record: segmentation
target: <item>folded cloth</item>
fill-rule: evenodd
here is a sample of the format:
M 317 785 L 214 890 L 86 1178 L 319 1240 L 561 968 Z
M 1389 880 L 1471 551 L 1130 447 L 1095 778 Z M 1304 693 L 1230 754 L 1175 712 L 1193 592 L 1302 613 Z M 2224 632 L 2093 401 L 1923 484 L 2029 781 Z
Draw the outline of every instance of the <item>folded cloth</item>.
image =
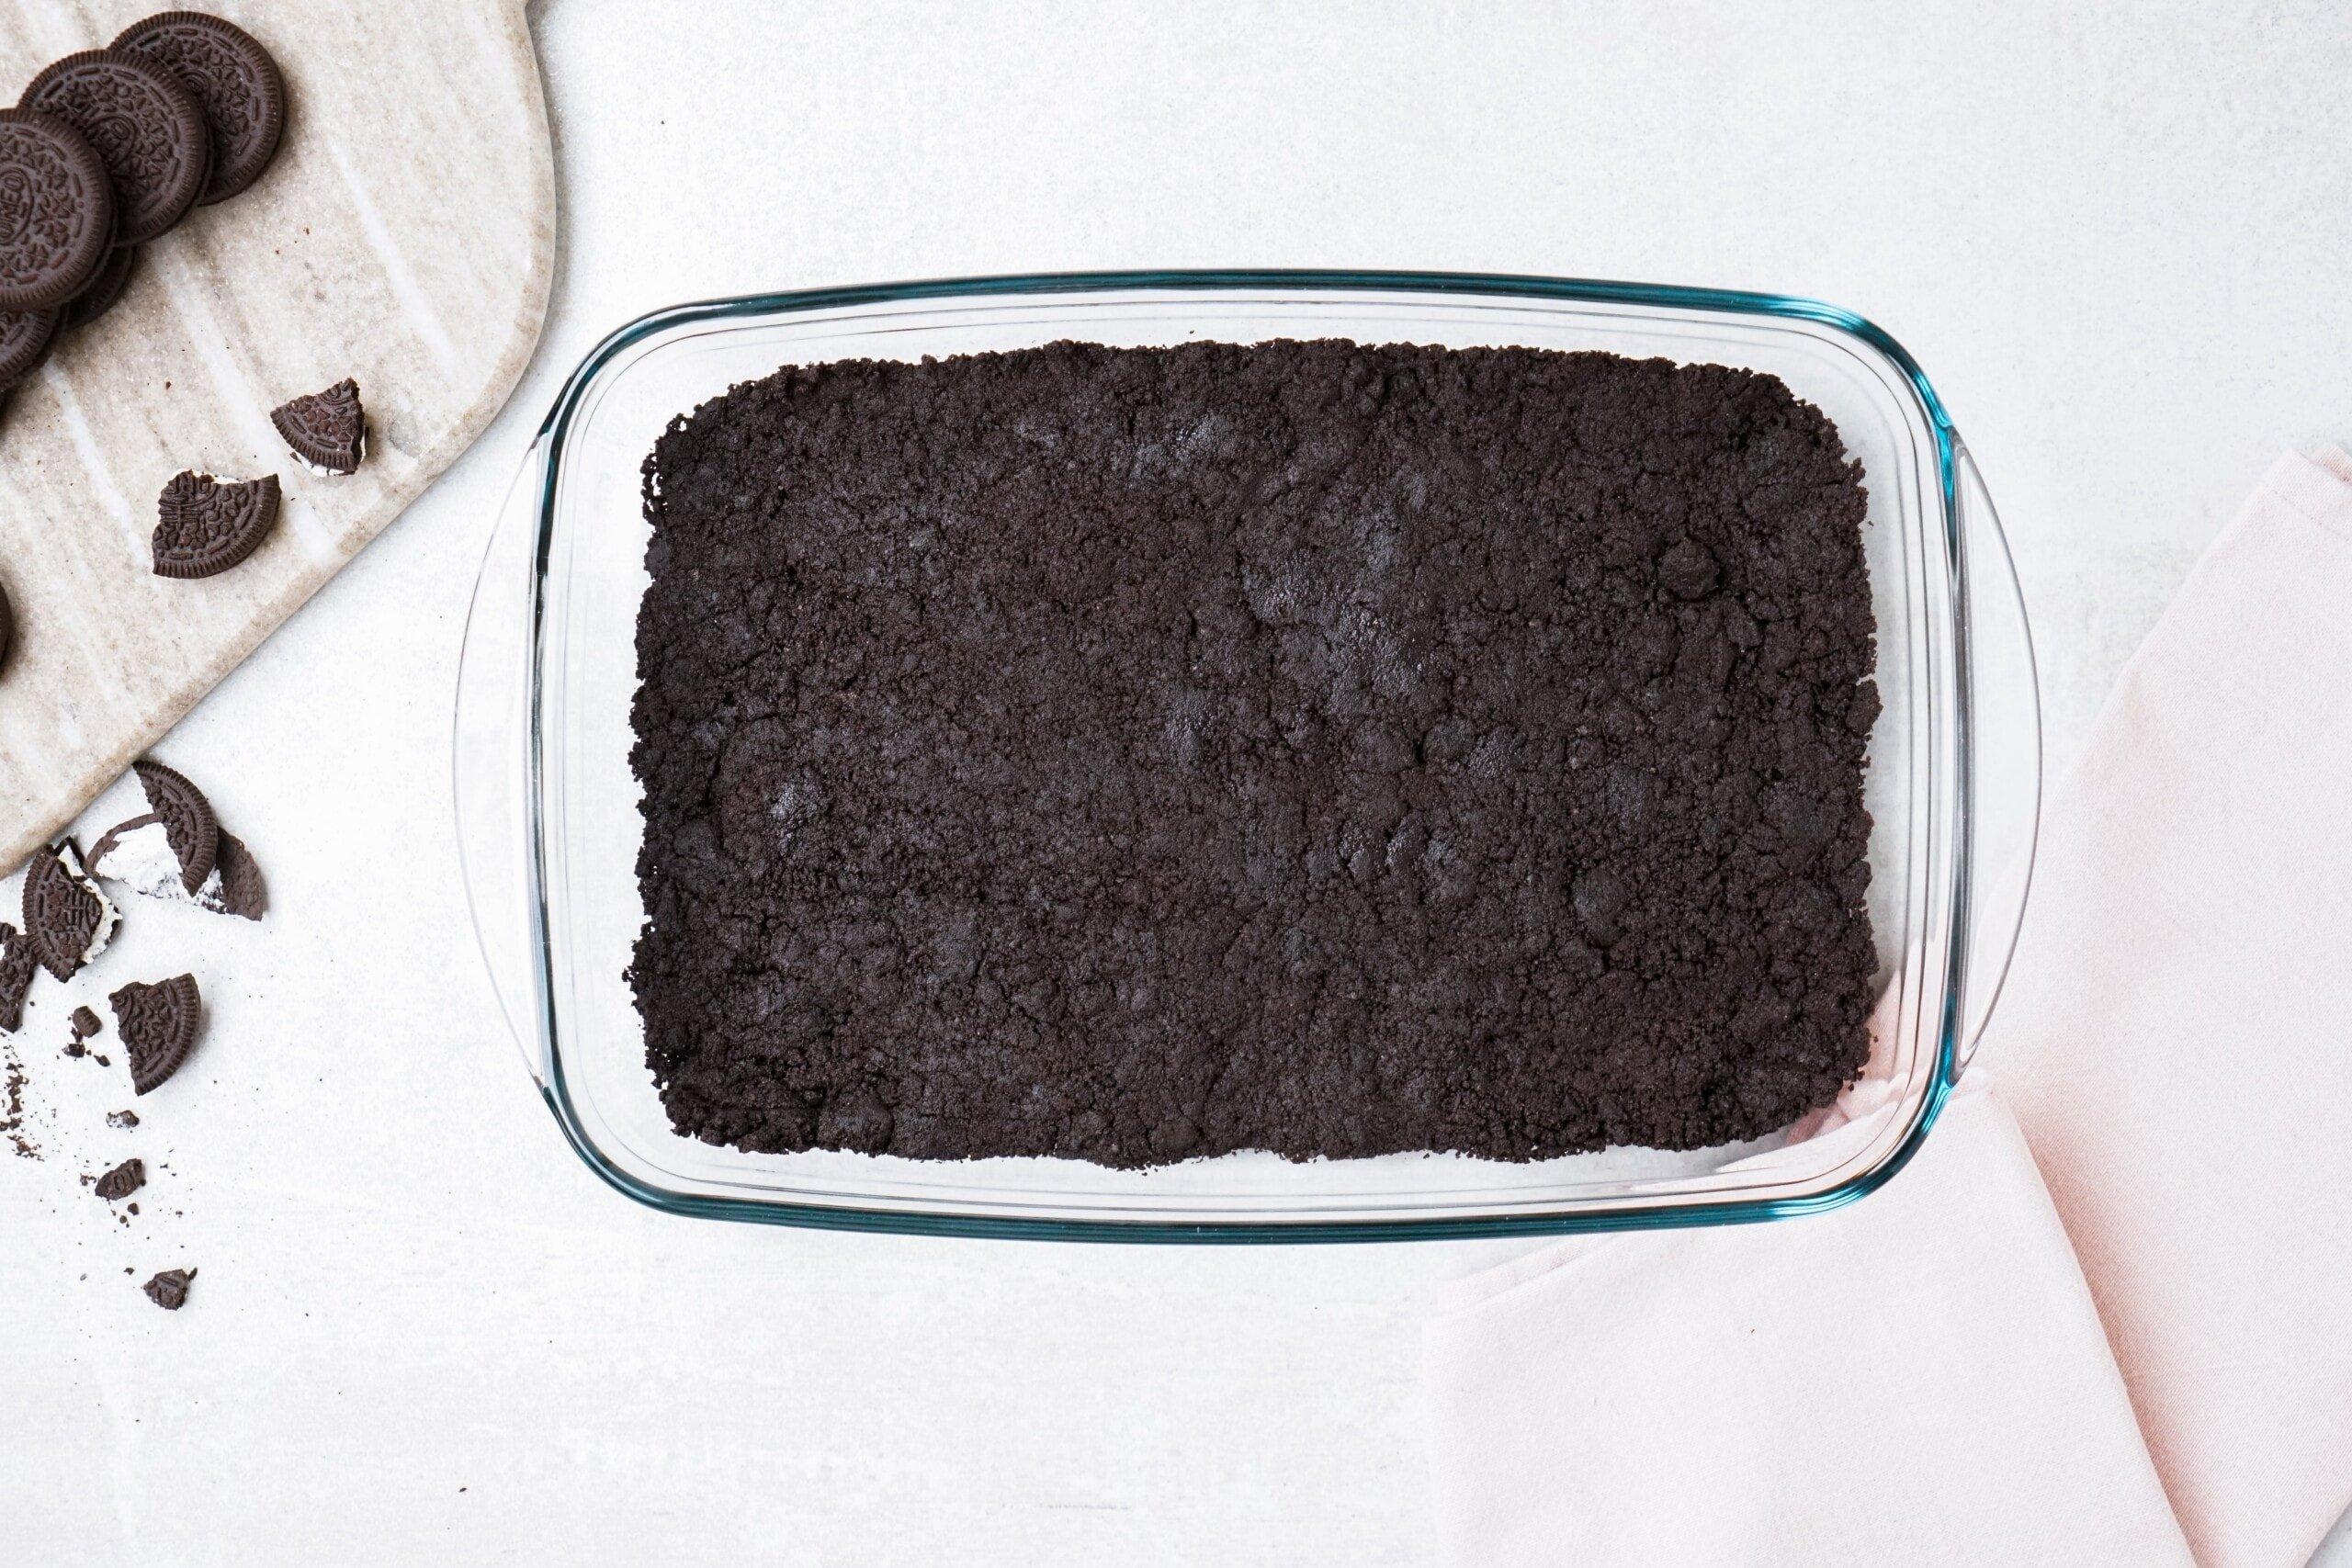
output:
M 1444 1561 L 1486 1568 L 1553 1563 L 1766 1564 L 2110 1563 L 2149 1568 L 2188 1562 L 2065 1236 L 2009 1113 L 1973 1080 L 1953 1098 L 1911 1165 L 1873 1196 L 1830 1213 L 1727 1229 L 1594 1238 L 1556 1245 L 1462 1282 L 1460 1300 L 1430 1325 L 1428 1369 L 1438 1531 Z M 1826 1137 L 1873 1135 L 1868 1120 Z
M 2352 459 L 2282 458 L 2209 553 L 2122 675 L 2072 777 L 2049 809 L 2032 898 L 2010 979 L 1979 1057 L 2011 1103 L 2080 1258 L 2154 1457 L 2198 1560 L 2211 1566 L 2302 1564 L 2352 1498 Z
M 2213 1568 L 2302 1563 L 2352 1495 L 2352 464 L 2283 459 L 2201 563 L 2127 671 L 2069 784 L 2052 799 L 2025 934 L 1979 1069 L 1996 1073 L 2016 1120 L 1973 1073 L 1913 1164 L 1878 1193 L 1841 1212 L 1745 1229 L 1589 1239 L 1547 1248 L 1475 1279 L 1429 1331 L 1432 1453 L 1441 1541 L 1456 1562 L 2182 1562 L 2186 1544 Z

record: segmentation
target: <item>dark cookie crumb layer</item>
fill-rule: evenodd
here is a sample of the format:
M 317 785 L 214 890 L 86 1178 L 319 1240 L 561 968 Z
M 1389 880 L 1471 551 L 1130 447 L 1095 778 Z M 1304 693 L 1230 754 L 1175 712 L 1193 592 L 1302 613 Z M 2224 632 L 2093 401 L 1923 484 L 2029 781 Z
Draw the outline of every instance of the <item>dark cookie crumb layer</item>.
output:
M 1516 1161 L 1629 1143 L 1682 1149 L 1765 1134 L 1829 1100 L 1861 1066 L 1873 968 L 1860 773 L 1876 701 L 1860 478 L 1829 421 L 1769 376 L 1599 355 L 1286 343 L 1133 351 L 1075 344 L 941 362 L 789 367 L 675 420 L 646 463 L 650 584 L 640 611 L 633 765 L 646 790 L 639 874 L 649 917 L 630 973 L 661 1095 L 681 1132 L 755 1150 L 842 1148 L 930 1158 L 1054 1154 L 1130 1167 L 1255 1147 L 1294 1157 L 1442 1149 Z

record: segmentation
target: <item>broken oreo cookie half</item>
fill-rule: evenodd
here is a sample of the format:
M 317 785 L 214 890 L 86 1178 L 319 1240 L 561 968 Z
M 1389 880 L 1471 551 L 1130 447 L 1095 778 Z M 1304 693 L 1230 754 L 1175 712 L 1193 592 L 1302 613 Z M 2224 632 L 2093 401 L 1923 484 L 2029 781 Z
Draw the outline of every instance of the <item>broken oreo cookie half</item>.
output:
M 293 454 L 311 472 L 321 477 L 344 477 L 355 473 L 366 457 L 365 415 L 356 381 L 347 378 L 322 391 L 296 398 L 272 411 L 271 421 Z
M 85 869 L 74 843 L 69 840 L 36 852 L 28 865 L 22 888 L 23 926 L 40 965 L 60 980 L 65 980 L 105 950 L 118 919 L 117 910 Z
M 192 895 L 203 885 L 214 869 L 220 834 L 219 822 L 203 793 L 175 770 L 152 760 L 141 760 L 132 764 L 153 812 L 159 818 L 170 849 L 178 861 L 183 886 Z
M 258 920 L 266 910 L 266 892 L 258 865 L 241 840 L 222 828 L 208 800 L 191 781 L 164 764 L 144 760 L 134 764 L 152 810 L 110 828 L 92 847 L 90 873 L 102 880 L 126 885 L 143 896 L 195 905 L 211 911 Z
M 280 499 L 279 483 L 274 475 L 248 481 L 222 480 L 209 475 L 185 470 L 169 480 L 158 499 L 158 521 L 152 542 L 154 574 L 168 578 L 188 580 L 209 577 L 229 570 L 245 559 L 266 537 L 277 519 Z
M 130 982 L 109 995 L 108 1001 L 117 1020 L 117 1031 L 129 1053 L 134 1092 L 143 1096 L 168 1080 L 185 1061 L 196 1041 L 201 1018 L 201 996 L 193 976 L 183 974 L 157 983 Z

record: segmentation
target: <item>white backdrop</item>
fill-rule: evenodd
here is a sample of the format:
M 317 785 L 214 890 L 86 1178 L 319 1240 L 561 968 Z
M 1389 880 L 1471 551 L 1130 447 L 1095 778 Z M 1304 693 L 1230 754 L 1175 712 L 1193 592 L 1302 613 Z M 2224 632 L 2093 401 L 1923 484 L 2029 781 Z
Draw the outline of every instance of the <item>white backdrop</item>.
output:
M 446 740 L 461 615 L 491 514 L 561 374 L 611 325 L 671 300 L 753 289 L 998 271 L 1210 265 L 1388 266 L 1553 273 L 1799 291 L 1872 316 L 1920 357 L 1980 457 L 2010 527 L 2043 650 L 2052 761 L 2071 758 L 2103 691 L 2202 547 L 2280 444 L 2351 408 L 2352 20 L 2333 4 L 1832 5 L 996 6 L 549 0 L 534 13 L 556 122 L 563 255 L 545 346 L 509 413 L 447 479 L 185 723 L 161 753 L 198 779 L 268 867 L 276 908 L 264 930 L 143 906 L 103 981 L 186 964 L 205 977 L 210 1036 L 138 1134 L 104 1134 L 122 1078 L 60 1058 L 66 993 L 45 986 L 24 1036 L 45 1162 L 0 1157 L 0 1557 L 27 1562 L 605 1562 L 1419 1563 L 1430 1555 L 1416 1401 L 1418 1290 L 1493 1254 L 1480 1246 L 1253 1251 L 1094 1248 L 856 1237 L 685 1223 L 634 1208 L 586 1174 L 529 1089 L 476 964 L 451 848 Z M 141 1219 L 121 1227 L 73 1179 L 137 1151 L 151 1164 Z M 188 1309 L 161 1314 L 124 1277 L 186 1261 L 202 1269 Z

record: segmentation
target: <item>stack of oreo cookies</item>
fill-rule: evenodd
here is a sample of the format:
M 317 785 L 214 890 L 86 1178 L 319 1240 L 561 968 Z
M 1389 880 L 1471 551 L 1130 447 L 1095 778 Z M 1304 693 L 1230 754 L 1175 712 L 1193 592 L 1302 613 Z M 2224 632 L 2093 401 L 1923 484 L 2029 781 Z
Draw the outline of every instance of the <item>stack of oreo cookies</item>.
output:
M 141 246 L 168 232 L 197 207 L 224 200 L 249 187 L 273 159 L 284 130 L 287 103 L 282 75 L 268 51 L 253 37 L 224 18 L 176 10 L 138 21 L 103 49 L 81 51 L 51 63 L 34 76 L 13 108 L 0 108 L 0 394 L 38 369 L 62 333 L 99 317 L 122 296 Z

